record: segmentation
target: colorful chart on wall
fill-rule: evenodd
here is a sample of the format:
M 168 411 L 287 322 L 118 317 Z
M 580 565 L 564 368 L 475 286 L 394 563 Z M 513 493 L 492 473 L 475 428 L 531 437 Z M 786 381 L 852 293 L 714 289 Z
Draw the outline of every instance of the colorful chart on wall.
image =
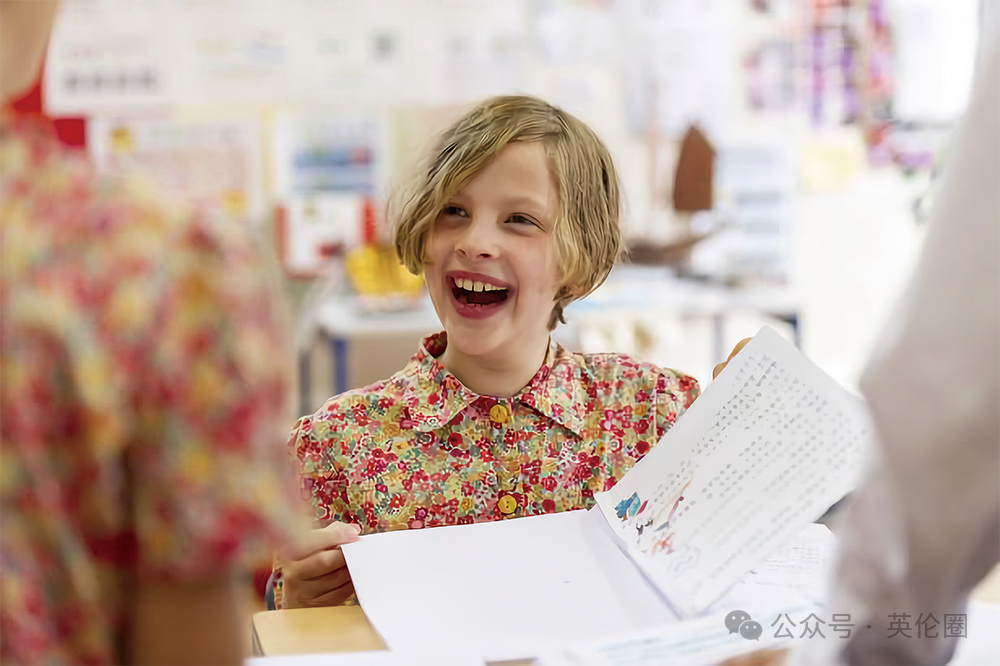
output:
M 342 115 L 333 110 L 316 110 L 300 113 L 287 113 L 279 116 L 276 123 L 274 148 L 275 182 L 278 196 L 324 193 L 349 193 L 372 195 L 382 188 L 385 181 L 384 175 L 388 124 L 376 114 Z
M 274 188 L 282 209 L 283 258 L 286 269 L 293 275 L 304 277 L 321 274 L 332 257 L 359 245 L 363 239 L 362 227 L 365 202 L 377 200 L 386 183 L 389 125 L 379 114 L 346 115 L 335 110 L 313 109 L 307 112 L 285 113 L 276 117 L 272 155 Z
M 98 168 L 106 172 L 144 176 L 153 180 L 170 195 L 177 195 L 195 199 L 211 209 L 236 219 L 258 222 L 262 219 L 262 191 L 259 123 L 255 119 L 230 120 L 163 118 L 110 117 L 94 119 L 89 128 L 88 144 Z

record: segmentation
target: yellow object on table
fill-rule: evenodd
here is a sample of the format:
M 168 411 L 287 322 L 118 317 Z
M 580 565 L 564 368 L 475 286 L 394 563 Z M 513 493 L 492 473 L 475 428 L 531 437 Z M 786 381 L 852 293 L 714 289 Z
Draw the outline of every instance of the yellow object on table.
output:
M 345 260 L 346 270 L 354 290 L 362 296 L 395 296 L 416 297 L 420 292 L 424 283 L 422 277 L 413 275 L 401 264 L 392 247 L 367 244 L 349 251 Z

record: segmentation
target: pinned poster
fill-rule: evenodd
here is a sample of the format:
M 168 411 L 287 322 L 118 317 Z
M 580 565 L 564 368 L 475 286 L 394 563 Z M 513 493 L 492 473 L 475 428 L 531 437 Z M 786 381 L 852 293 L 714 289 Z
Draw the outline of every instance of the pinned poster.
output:
M 284 207 L 280 223 L 282 257 L 286 271 L 292 276 L 306 278 L 322 274 L 334 256 L 360 244 L 364 203 L 364 199 L 361 195 L 349 193 L 329 193 L 325 194 L 292 197 Z
M 433 27 L 432 14 L 424 4 L 403 0 L 368 0 L 364 3 L 341 0 L 300 0 L 301 10 L 290 19 L 296 23 L 292 54 L 298 98 L 323 101 L 362 109 L 411 103 L 421 98 L 426 89 L 427 70 L 425 53 L 436 46 L 429 32 Z
M 738 41 L 732 12 L 727 10 L 727 3 L 682 0 L 666 3 L 650 3 L 639 0 L 620 0 L 622 29 L 629 38 L 622 40 L 623 72 L 629 128 L 636 132 L 652 132 L 665 138 L 678 138 L 689 125 L 696 122 L 712 136 L 731 125 L 738 107 L 739 56 L 736 51 Z
M 275 181 L 278 194 L 282 198 L 294 195 L 326 193 L 349 193 L 372 195 L 381 189 L 386 180 L 386 148 L 388 137 L 388 124 L 379 117 L 370 114 L 351 116 L 312 111 L 307 113 L 288 113 L 278 119 L 275 135 Z
M 279 117 L 276 124 L 274 152 L 274 181 L 283 212 L 281 232 L 284 264 L 290 275 L 306 278 L 321 274 L 333 257 L 362 244 L 362 224 L 365 202 L 373 200 L 386 184 L 388 125 L 379 116 L 326 113 L 313 110 L 303 113 L 288 113 Z
M 63 3 L 56 19 L 46 63 L 44 94 L 47 113 L 53 116 L 69 116 L 126 111 L 163 105 L 172 99 L 173 61 L 168 51 L 168 34 L 163 25 L 169 22 L 170 6 L 162 0 L 149 0 L 141 3 L 109 0 Z
M 433 52 L 434 62 L 427 63 L 440 73 L 440 102 L 447 104 L 457 103 L 462 104 L 477 102 L 486 96 L 521 93 L 528 74 L 529 38 L 527 27 L 530 21 L 527 0 L 505 0 L 501 3 L 494 0 L 444 0 L 441 5 L 442 14 L 448 15 L 447 24 L 437 27 L 441 46 Z
M 89 128 L 88 144 L 97 167 L 104 172 L 137 175 L 151 179 L 170 196 L 192 199 L 214 211 L 233 219 L 259 221 L 263 203 L 261 182 L 260 129 L 256 120 L 213 120 L 205 119 L 116 117 L 94 119 Z
M 178 72 L 176 96 L 178 101 L 189 104 L 222 103 L 267 104 L 292 98 L 299 80 L 292 55 L 297 39 L 295 28 L 289 18 L 303 9 L 295 4 L 280 2 L 245 2 L 234 0 L 187 0 L 175 3 L 171 26 L 172 47 L 169 55 Z

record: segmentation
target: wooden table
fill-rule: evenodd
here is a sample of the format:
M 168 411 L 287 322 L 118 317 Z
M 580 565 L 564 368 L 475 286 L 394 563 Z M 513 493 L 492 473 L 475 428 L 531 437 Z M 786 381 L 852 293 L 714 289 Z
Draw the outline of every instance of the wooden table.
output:
M 359 606 L 343 606 L 337 607 L 267 611 L 255 614 L 253 618 L 253 647 L 255 656 L 269 656 L 381 650 L 388 649 Z
M 253 656 L 278 656 L 386 650 L 387 646 L 370 623 L 360 606 L 343 606 L 339 607 L 267 611 L 255 614 L 253 618 Z M 499 662 L 487 662 L 492 666 L 531 666 L 533 660 L 515 660 Z
M 255 656 L 273 656 L 380 650 L 388 649 L 359 606 L 343 606 L 339 607 L 259 612 L 253 616 L 253 647 Z M 974 591 L 973 599 L 987 603 L 1000 604 L 1000 565 Z M 504 662 L 509 666 L 527 662 Z

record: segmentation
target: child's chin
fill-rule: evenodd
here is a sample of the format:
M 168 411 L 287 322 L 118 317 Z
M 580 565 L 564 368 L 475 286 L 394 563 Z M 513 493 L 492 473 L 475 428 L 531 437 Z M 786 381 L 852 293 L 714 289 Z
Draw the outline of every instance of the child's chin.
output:
M 447 345 L 466 356 L 476 356 L 485 355 L 495 351 L 499 345 L 496 339 L 498 337 L 482 330 L 473 330 L 461 324 L 447 328 Z

